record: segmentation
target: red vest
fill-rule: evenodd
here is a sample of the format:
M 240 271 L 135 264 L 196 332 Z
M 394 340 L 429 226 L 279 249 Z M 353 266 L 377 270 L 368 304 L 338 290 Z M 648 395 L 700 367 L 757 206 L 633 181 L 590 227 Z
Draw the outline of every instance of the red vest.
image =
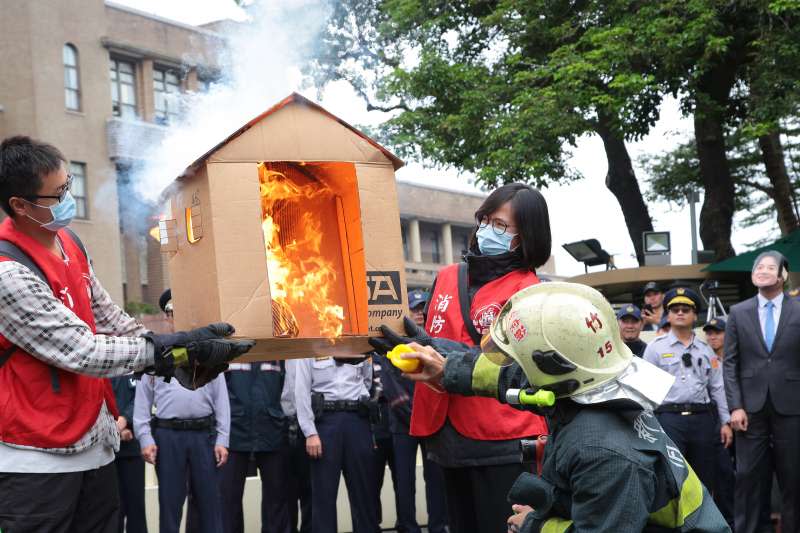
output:
M 60 448 L 73 444 L 83 437 L 96 421 L 105 398 L 110 392 L 106 379 L 91 377 L 58 369 L 43 362 L 18 348 L 0 369 L 0 442 L 43 448 Z M 0 223 L 0 239 L 11 242 L 28 255 L 44 274 L 54 295 L 88 325 L 92 332 L 96 331 L 91 304 L 90 272 L 87 258 L 68 233 L 62 230 L 58 236 L 68 260 L 68 264 L 30 237 L 18 231 L 10 217 Z M 0 352 L 7 349 L 13 344 L 0 334 Z M 0 256 L 0 261 L 8 260 Z
M 462 436 L 477 440 L 507 440 L 548 433 L 543 417 L 515 409 L 492 398 L 478 397 L 467 397 L 436 392 L 426 386 L 416 386 L 414 395 L 411 424 L 411 434 L 420 437 L 430 436 L 441 429 L 447 419 Z M 429 306 L 426 330 L 433 337 L 441 337 L 474 345 L 462 319 L 458 294 L 458 265 L 451 265 L 440 271 Z M 529 271 L 517 270 L 490 282 L 480 288 L 473 298 L 470 314 L 476 329 L 482 335 L 487 333 L 491 324 L 507 300 L 517 291 L 539 282 L 535 274 Z

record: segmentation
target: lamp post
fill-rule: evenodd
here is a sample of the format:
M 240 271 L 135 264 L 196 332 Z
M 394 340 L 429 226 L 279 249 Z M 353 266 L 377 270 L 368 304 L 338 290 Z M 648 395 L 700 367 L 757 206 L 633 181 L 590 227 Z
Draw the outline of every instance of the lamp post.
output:
M 687 195 L 687 199 L 689 203 L 690 211 L 690 217 L 692 253 L 692 264 L 697 264 L 698 262 L 697 228 L 695 204 L 699 201 L 699 193 L 692 189 Z

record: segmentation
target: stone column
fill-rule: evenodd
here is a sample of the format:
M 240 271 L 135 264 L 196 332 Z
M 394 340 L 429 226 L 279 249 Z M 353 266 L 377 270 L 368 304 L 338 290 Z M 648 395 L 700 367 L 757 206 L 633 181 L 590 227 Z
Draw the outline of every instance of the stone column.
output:
M 441 232 L 440 237 L 442 241 L 442 255 L 441 260 L 442 264 L 450 264 L 454 262 L 453 255 L 453 248 L 451 226 L 448 222 L 441 225 Z
M 408 239 L 410 254 L 410 261 L 413 262 L 418 263 L 422 262 L 421 247 L 420 236 L 419 221 L 416 219 L 411 219 L 408 223 Z
M 151 123 L 154 119 L 155 107 L 154 98 L 153 75 L 153 66 L 154 64 L 152 59 L 143 59 L 140 64 L 140 69 L 139 96 L 140 96 L 139 107 L 140 114 L 143 120 Z

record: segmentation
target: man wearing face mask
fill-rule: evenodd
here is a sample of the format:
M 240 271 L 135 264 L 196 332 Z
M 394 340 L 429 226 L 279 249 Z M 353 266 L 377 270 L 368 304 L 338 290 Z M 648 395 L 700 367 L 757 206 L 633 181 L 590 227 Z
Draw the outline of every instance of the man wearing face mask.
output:
M 96 277 L 78 237 L 66 229 L 75 213 L 75 202 L 69 191 L 71 180 L 65 169 L 65 158 L 55 147 L 20 135 L 0 142 L 0 206 L 8 216 L 0 225 L 0 372 L 0 492 L 0 530 L 18 533 L 48 531 L 92 532 L 116 530 L 119 498 L 113 461 L 120 437 L 111 410 L 110 388 L 104 378 L 145 371 L 171 378 L 190 390 L 202 386 L 225 369 L 229 360 L 250 350 L 254 342 L 223 339 L 234 332 L 230 324 L 214 324 L 194 330 L 165 335 L 151 334 L 114 304 Z
M 731 307 L 725 330 L 723 366 L 728 405 L 731 411 L 731 422 L 736 435 L 736 452 L 737 474 L 735 493 L 735 528 L 737 532 L 752 533 L 758 530 L 759 514 L 764 493 L 768 490 L 772 479 L 772 464 L 777 475 L 782 497 L 781 516 L 781 530 L 785 532 L 800 532 L 800 386 L 800 303 L 786 295 L 783 289 L 788 276 L 789 263 L 783 255 L 773 250 L 760 254 L 755 260 L 751 278 L 758 291 L 756 296 Z
M 547 433 L 546 424 L 541 417 L 502 405 L 492 399 L 454 396 L 425 387 L 415 387 L 410 431 L 412 436 L 423 438 L 429 459 L 442 466 L 450 531 L 454 533 L 506 531 L 506 517 L 512 512 L 505 495 L 523 468 L 519 451 L 519 440 Z M 476 227 L 464 262 L 441 269 L 430 293 L 425 329 L 430 336 L 478 345 L 509 297 L 519 290 L 539 282 L 534 270 L 546 262 L 550 255 L 551 239 L 548 209 L 544 198 L 537 190 L 523 184 L 513 183 L 494 190 L 475 213 Z

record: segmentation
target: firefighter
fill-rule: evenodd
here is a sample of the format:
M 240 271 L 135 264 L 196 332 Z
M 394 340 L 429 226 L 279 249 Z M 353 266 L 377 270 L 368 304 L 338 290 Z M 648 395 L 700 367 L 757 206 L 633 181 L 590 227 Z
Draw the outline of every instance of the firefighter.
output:
M 454 394 L 491 396 L 502 402 L 521 403 L 526 395 L 521 392 L 553 391 L 556 399 L 553 406 L 545 409 L 551 432 L 544 450 L 541 478 L 525 472 L 520 476 L 509 494 L 516 513 L 508 519 L 509 531 L 604 532 L 680 531 L 725 532 L 731 531 L 689 464 L 662 429 L 652 411 L 668 393 L 674 378 L 656 367 L 634 356 L 622 341 L 613 309 L 599 292 L 586 286 L 568 283 L 547 283 L 526 288 L 513 295 L 503 308 L 479 347 L 441 343 L 415 333 L 415 352 L 403 356 L 421 361 L 422 369 L 406 376 Z

